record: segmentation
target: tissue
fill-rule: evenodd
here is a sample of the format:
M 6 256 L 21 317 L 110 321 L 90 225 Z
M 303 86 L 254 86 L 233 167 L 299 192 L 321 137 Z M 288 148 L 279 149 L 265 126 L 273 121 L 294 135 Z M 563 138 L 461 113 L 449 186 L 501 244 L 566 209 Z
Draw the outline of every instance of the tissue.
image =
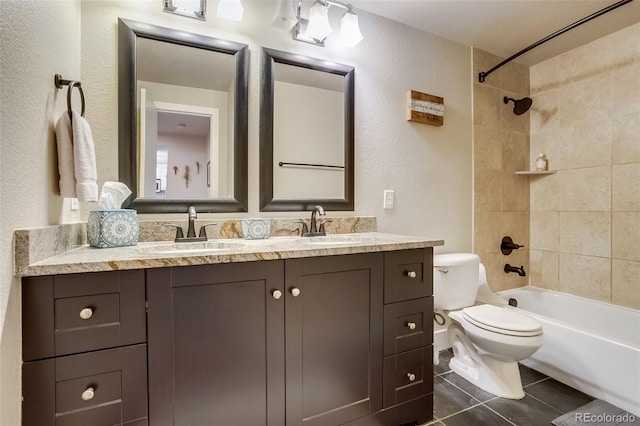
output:
M 103 185 L 98 203 L 98 207 L 100 210 L 113 209 L 119 209 L 128 196 L 131 194 L 131 190 L 124 184 L 120 182 L 106 181 Z
M 99 199 L 98 206 L 98 210 L 90 211 L 87 224 L 87 239 L 91 247 L 101 248 L 130 246 L 137 244 L 139 232 L 139 228 L 137 216 L 137 212 L 132 209 L 121 209 L 122 204 L 131 193 L 130 189 L 123 183 L 106 181 L 103 185 Z

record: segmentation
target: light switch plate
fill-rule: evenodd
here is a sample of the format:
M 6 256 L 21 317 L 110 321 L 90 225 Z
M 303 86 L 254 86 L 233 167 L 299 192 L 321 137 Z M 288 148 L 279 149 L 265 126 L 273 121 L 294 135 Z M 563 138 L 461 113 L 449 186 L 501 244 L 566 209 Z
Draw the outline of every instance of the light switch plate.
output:
M 386 209 L 393 209 L 394 207 L 394 191 L 392 190 L 384 190 L 384 197 L 383 208 Z

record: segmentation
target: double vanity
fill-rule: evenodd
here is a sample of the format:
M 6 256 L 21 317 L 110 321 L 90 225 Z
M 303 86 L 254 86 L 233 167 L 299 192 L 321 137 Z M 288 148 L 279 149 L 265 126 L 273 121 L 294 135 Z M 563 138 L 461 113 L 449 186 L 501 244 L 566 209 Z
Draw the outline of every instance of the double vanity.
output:
M 23 425 L 149 425 L 202 426 L 259 425 L 384 425 L 423 424 L 432 418 L 432 249 L 443 241 L 373 232 L 360 232 L 319 237 L 279 236 L 261 240 L 218 238 L 204 242 L 178 243 L 167 241 L 144 242 L 132 247 L 94 249 L 84 246 L 17 268 L 23 282 Z

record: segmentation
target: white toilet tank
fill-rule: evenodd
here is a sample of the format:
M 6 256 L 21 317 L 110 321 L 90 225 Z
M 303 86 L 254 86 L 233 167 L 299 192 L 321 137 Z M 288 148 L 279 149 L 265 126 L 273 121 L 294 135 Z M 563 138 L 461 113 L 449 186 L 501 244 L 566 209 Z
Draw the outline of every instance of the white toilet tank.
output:
M 451 254 L 446 254 L 434 255 L 434 269 L 433 273 L 434 293 L 434 308 L 442 310 L 451 310 L 460 309 L 465 307 L 472 306 L 475 302 L 479 284 L 479 266 L 480 260 L 478 255 L 469 253 L 455 253 Z

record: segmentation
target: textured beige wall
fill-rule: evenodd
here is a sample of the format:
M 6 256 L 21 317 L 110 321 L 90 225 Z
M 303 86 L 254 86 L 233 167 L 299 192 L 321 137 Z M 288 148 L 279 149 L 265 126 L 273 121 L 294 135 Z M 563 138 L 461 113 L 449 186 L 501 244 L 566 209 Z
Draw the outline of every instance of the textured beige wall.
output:
M 531 90 L 534 103 L 531 113 L 531 139 L 530 162 L 542 151 L 548 156 L 551 169 L 558 170 L 557 174 L 531 179 L 531 284 L 594 299 L 640 309 L 640 77 L 640 23 L 586 45 L 531 67 Z
M 365 38 L 355 49 L 338 46 L 331 37 L 326 48 L 321 48 L 293 40 L 290 32 L 274 27 L 270 20 L 277 15 L 279 2 L 269 0 L 244 0 L 244 19 L 239 23 L 217 19 L 214 8 L 210 8 L 206 22 L 163 13 L 156 2 L 111 1 L 82 2 L 82 76 L 88 98 L 87 107 L 92 116 L 99 180 L 117 179 L 117 17 L 181 29 L 248 44 L 250 57 L 249 86 L 249 208 L 248 216 L 269 216 L 259 212 L 258 200 L 260 59 L 262 46 L 353 65 L 355 69 L 355 215 L 376 215 L 380 231 L 444 238 L 446 245 L 439 251 L 471 251 L 472 153 L 471 92 L 470 88 L 471 60 L 470 48 L 367 13 L 359 12 L 361 30 Z M 412 89 L 444 97 L 445 107 L 444 126 L 437 127 L 406 121 L 406 92 Z M 395 209 L 383 210 L 383 193 L 385 189 L 395 190 Z M 330 15 L 338 24 L 340 13 Z M 285 216 L 281 212 L 270 215 Z
M 528 285 L 528 277 L 521 277 L 514 273 L 506 274 L 503 269 L 506 263 L 521 267 L 529 274 L 529 177 L 515 175 L 515 170 L 529 170 L 529 112 L 519 116 L 513 114 L 513 103 L 503 104 L 504 96 L 519 99 L 529 95 L 529 70 L 527 66 L 511 62 L 489 75 L 484 83 L 478 82 L 478 73 L 490 69 L 504 59 L 478 49 L 473 49 L 474 137 L 474 253 L 478 254 L 486 268 L 490 287 L 495 291 Z M 500 253 L 501 238 L 508 235 L 526 248 L 513 251 L 508 257 Z
M 20 283 L 13 275 L 12 248 L 13 229 L 36 226 L 40 227 L 70 219 L 63 217 L 63 201 L 57 194 L 57 178 L 55 170 L 55 143 L 53 135 L 53 124 L 65 108 L 66 90 L 57 90 L 54 85 L 54 74 L 60 73 L 69 78 L 80 78 L 80 1 L 14 1 L 2 0 L 0 4 L 0 139 L 0 374 L 0 425 L 15 426 L 20 425 L 21 356 Z

